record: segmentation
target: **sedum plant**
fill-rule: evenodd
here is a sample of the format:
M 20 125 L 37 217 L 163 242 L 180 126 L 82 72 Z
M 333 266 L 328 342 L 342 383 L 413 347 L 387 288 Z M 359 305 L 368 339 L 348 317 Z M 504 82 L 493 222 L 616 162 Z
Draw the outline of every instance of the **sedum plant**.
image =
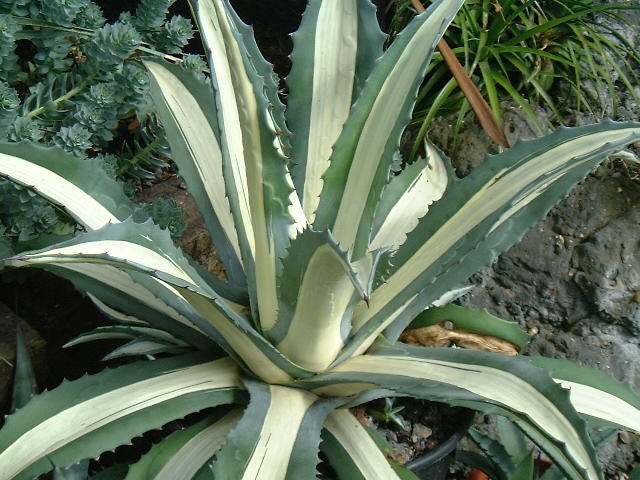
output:
M 60 147 L 94 163 L 96 169 L 103 168 L 115 177 L 131 180 L 154 178 L 156 169 L 165 166 L 168 147 L 165 134 L 159 125 L 148 94 L 149 84 L 144 67 L 131 59 L 137 49 L 154 49 L 169 53 L 179 53 L 192 36 L 192 22 L 179 16 L 167 18 L 170 1 L 140 1 L 133 14 L 127 12 L 115 23 L 106 23 L 100 7 L 90 0 L 21 0 L 17 1 L 0 1 L 0 139 L 16 142 L 30 140 Z M 73 232 L 75 224 L 43 200 L 0 179 L 0 248 L 4 245 L 16 252 L 25 249 L 28 241 L 42 241 L 49 236 L 60 242 L 61 236 Z M 164 223 L 179 222 L 181 217 L 165 209 L 157 219 Z M 197 70 L 197 57 L 186 55 L 185 67 Z
M 74 342 L 114 337 L 130 339 L 111 356 L 135 356 L 137 361 L 69 382 L 36 397 L 8 418 L 0 434 L 0 479 L 30 479 L 55 467 L 69 465 L 129 442 L 135 436 L 193 412 L 224 405 L 227 409 L 206 410 L 202 422 L 167 437 L 128 470 L 125 479 L 315 479 L 320 448 L 340 479 L 410 479 L 412 474 L 390 463 L 348 407 L 376 398 L 415 396 L 501 415 L 516 423 L 572 479 L 602 478 L 584 418 L 640 431 L 640 399 L 615 380 L 587 376 L 562 364 L 461 349 L 414 347 L 395 342 L 416 315 L 433 305 L 444 305 L 462 291 L 461 283 L 511 245 L 604 158 L 640 136 L 640 123 L 612 123 L 562 130 L 491 157 L 472 174 L 459 181 L 439 152 L 428 146 L 426 157 L 398 170 L 397 147 L 434 47 L 460 6 L 461 0 L 440 0 L 414 19 L 386 50 L 369 0 L 311 0 L 295 40 L 286 112 L 271 67 L 263 59 L 250 32 L 225 0 L 201 0 L 192 3 L 211 69 L 210 84 L 165 61 L 144 60 L 151 79 L 151 91 L 181 173 L 197 203 L 224 262 L 228 281 L 217 279 L 190 262 L 158 226 L 129 219 L 130 206 L 117 183 L 60 149 L 27 143 L 0 145 L 0 174 L 62 206 L 87 230 L 75 239 L 6 259 L 6 265 L 42 267 L 69 279 L 118 324 L 85 335 Z

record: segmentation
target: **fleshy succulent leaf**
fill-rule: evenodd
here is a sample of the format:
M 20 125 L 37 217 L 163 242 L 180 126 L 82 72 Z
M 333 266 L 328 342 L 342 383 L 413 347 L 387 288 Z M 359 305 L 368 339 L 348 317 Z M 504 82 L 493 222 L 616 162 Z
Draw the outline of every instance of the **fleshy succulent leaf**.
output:
M 507 451 L 503 443 L 494 439 L 474 428 L 471 428 L 468 433 L 469 436 L 485 455 L 497 466 L 498 466 L 501 474 L 502 480 L 506 480 L 507 476 L 511 474 L 517 468 L 513 461 L 517 461 L 520 459 L 513 459 Z M 518 432 L 523 438 L 525 438 L 522 433 Z
M 191 480 L 194 476 L 212 457 L 224 443 L 228 434 L 242 416 L 242 409 L 234 409 L 224 415 L 212 415 L 190 427 L 173 433 L 156 445 L 136 463 L 131 466 L 124 480 Z
M 242 389 L 237 368 L 228 358 L 210 362 L 205 357 L 192 355 L 154 361 L 138 362 L 84 377 L 72 382 L 65 382 L 55 389 L 33 398 L 29 404 L 9 417 L 0 433 L 0 477 L 8 479 L 30 479 L 57 466 L 65 466 L 128 442 L 134 436 L 200 409 L 238 401 L 237 393 Z
M 111 360 L 115 358 L 137 356 L 154 356 L 160 354 L 172 354 L 185 353 L 185 348 L 174 344 L 170 342 L 166 342 L 142 335 L 116 348 L 102 358 L 103 361 Z
M 177 346 L 184 346 L 187 344 L 164 330 L 156 329 L 147 327 L 126 325 L 113 325 L 111 326 L 99 327 L 89 332 L 84 333 L 67 342 L 62 348 L 65 348 L 92 341 L 105 339 L 130 340 L 143 336 L 156 339 Z
M 215 478 L 225 479 L 248 478 L 269 480 L 274 479 L 312 479 L 317 477 L 315 467 L 319 460 L 317 453 L 322 425 L 326 416 L 339 400 L 333 399 L 323 399 L 303 390 L 249 381 L 244 382 L 250 394 L 250 402 L 243 417 L 228 437 L 228 441 L 219 454 L 215 466 Z M 288 428 L 281 428 L 285 423 Z
M 314 383 L 316 393 L 326 395 L 348 395 L 376 387 L 394 390 L 398 394 L 419 397 L 503 415 L 510 415 L 538 444 L 572 479 L 598 479 L 602 477 L 593 446 L 586 430 L 586 425 L 570 403 L 568 392 L 556 385 L 547 371 L 534 367 L 526 357 L 508 357 L 498 354 L 460 349 L 396 346 L 378 346 L 373 353 L 352 358 L 326 373 L 304 382 L 307 387 Z
M 220 133 L 215 113 L 214 94 L 210 86 L 177 66 L 164 62 L 148 60 L 145 65 L 150 74 L 151 85 L 150 92 L 158 109 L 171 146 L 174 160 L 178 166 L 181 175 L 186 181 L 216 245 L 231 280 L 237 282 L 243 282 L 243 274 L 240 245 L 226 192 L 223 173 L 222 154 L 219 138 Z
M 128 217 L 132 213 L 131 203 L 123 193 L 122 186 L 106 174 L 95 162 L 88 159 L 80 159 L 58 147 L 47 147 L 29 142 L 20 143 L 0 143 L 0 175 L 20 184 L 28 186 L 47 199 L 64 207 L 81 224 L 89 229 L 98 229 L 109 223 L 115 223 Z
M 432 4 L 424 14 L 416 16 L 397 38 L 377 63 L 360 94 L 334 148 L 330 166 L 325 173 L 322 193 L 314 224 L 316 229 L 330 228 L 337 241 L 357 259 L 365 253 L 368 247 L 374 213 L 379 201 L 383 186 L 387 181 L 393 157 L 415 101 L 418 88 L 437 42 L 462 3 L 457 0 L 442 0 Z
M 250 372 L 268 382 L 278 383 L 287 381 L 294 377 L 305 377 L 312 374 L 290 361 L 259 333 L 252 326 L 246 318 L 237 314 L 223 304 L 186 289 L 180 289 L 180 293 L 207 324 L 201 324 L 203 329 L 213 337 L 219 345 L 237 360 L 241 365 L 244 361 Z
M 38 251 L 21 253 L 11 261 L 13 266 L 74 263 L 105 263 L 133 270 L 147 272 L 160 279 L 178 286 L 184 286 L 214 298 L 218 295 L 199 274 L 180 250 L 173 244 L 168 231 L 160 229 L 150 220 L 143 224 L 136 223 L 129 219 L 120 223 L 107 225 L 99 230 L 81 234 L 72 239 Z
M 98 306 L 103 305 L 116 315 L 123 311 L 129 312 L 153 327 L 164 330 L 198 348 L 213 352 L 215 345 L 194 322 L 192 311 L 172 286 L 140 272 L 127 272 L 105 264 L 72 263 L 39 265 L 38 266 L 71 281 L 78 290 L 85 292 L 99 302 Z
M 194 3 L 199 27 L 209 59 L 222 134 L 223 160 L 225 164 L 225 182 L 241 245 L 254 316 L 265 331 L 272 328 L 277 319 L 277 297 L 275 280 L 279 259 L 285 256 L 290 237 L 303 228 L 306 222 L 287 169 L 286 161 L 279 151 L 268 103 L 268 96 L 264 93 L 265 83 L 253 66 L 236 24 L 237 20 L 227 2 L 223 0 L 200 0 Z
M 341 480 L 403 480 L 407 477 L 399 476 L 387 459 L 377 443 L 373 440 L 366 429 L 347 409 L 336 409 L 326 418 L 321 449 L 328 456 L 329 462 L 336 472 Z
M 377 26 L 375 10 L 369 0 L 341 0 L 315 1 L 309 2 L 298 31 L 293 35 L 292 70 L 287 79 L 289 90 L 287 115 L 293 132 L 292 157 L 295 164 L 293 174 L 295 183 L 306 216 L 312 223 L 322 188 L 322 176 L 329 164 L 332 148 L 349 114 L 352 105 L 377 58 L 381 56 L 384 36 Z
M 448 171 L 440 153 L 433 145 L 425 141 L 425 146 L 427 155 L 426 159 L 419 159 L 391 179 L 384 189 L 373 222 L 371 240 L 368 250 L 375 250 L 387 247 L 395 249 L 406 241 L 406 235 L 416 227 L 420 218 L 426 215 L 431 204 L 440 199 L 450 181 Z
M 328 232 L 315 232 L 311 230 L 306 230 L 292 241 L 288 256 L 284 259 L 278 287 L 280 299 L 279 320 L 274 329 L 268 333 L 283 353 L 294 362 L 309 370 L 322 371 L 333 361 L 343 347 L 345 338 L 350 329 L 349 319 L 351 311 L 357 302 L 365 293 L 365 285 L 349 260 L 346 252 L 342 251 Z M 310 330 L 322 329 L 324 333 L 319 337 L 308 335 Z
M 571 402 L 578 412 L 586 416 L 595 425 L 611 426 L 640 433 L 640 396 L 628 385 L 594 368 L 581 366 L 564 359 L 553 359 L 541 357 L 532 357 L 532 364 L 550 371 L 557 382 L 564 387 L 569 389 Z

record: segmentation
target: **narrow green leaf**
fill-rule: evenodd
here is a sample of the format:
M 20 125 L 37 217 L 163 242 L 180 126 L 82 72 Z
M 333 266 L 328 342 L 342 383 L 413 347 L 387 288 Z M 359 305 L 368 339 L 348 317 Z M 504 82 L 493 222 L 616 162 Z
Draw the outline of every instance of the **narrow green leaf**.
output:
M 35 373 L 26 347 L 23 333 L 20 324 L 16 322 L 16 346 L 15 367 L 12 398 L 11 401 L 11 412 L 23 408 L 38 391 L 37 381 L 35 377 Z
M 451 304 L 439 307 L 432 307 L 417 316 L 410 324 L 408 328 L 418 328 L 436 324 L 444 321 L 448 321 L 452 322 L 455 328 L 461 329 L 476 333 L 493 336 L 510 342 L 518 346 L 521 352 L 530 340 L 531 336 L 522 329 L 517 323 L 501 319 L 490 314 L 487 311 Z

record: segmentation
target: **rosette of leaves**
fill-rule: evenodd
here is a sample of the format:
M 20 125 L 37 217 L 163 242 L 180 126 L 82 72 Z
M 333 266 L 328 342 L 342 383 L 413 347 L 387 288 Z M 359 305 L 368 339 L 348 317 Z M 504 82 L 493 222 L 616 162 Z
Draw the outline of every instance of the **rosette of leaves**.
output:
M 461 349 L 413 347 L 395 343 L 403 328 L 422 310 L 455 297 L 461 283 L 515 242 L 604 158 L 640 136 L 640 123 L 609 123 L 560 131 L 520 144 L 488 160 L 462 180 L 457 179 L 440 153 L 429 147 L 427 156 L 389 177 L 397 146 L 436 43 L 462 3 L 458 0 L 440 0 L 414 19 L 385 52 L 373 5 L 367 0 L 311 0 L 295 40 L 287 110 L 280 103 L 272 69 L 262 58 L 251 33 L 225 0 L 201 0 L 193 3 L 211 69 L 209 84 L 166 62 L 144 61 L 174 156 L 224 261 L 228 282 L 212 277 L 190 262 L 157 225 L 128 220 L 128 201 L 106 176 L 88 175 L 81 159 L 31 144 L 1 144 L 0 173 L 65 207 L 88 231 L 73 240 L 8 258 L 9 265 L 42 267 L 69 279 L 119 324 L 87 335 L 89 339 L 120 337 L 131 340 L 122 347 L 140 360 L 68 383 L 38 396 L 8 418 L 0 434 L 0 478 L 26 479 L 130 442 L 131 437 L 207 407 L 230 405 L 225 415 L 206 416 L 199 425 L 167 437 L 128 470 L 125 479 L 315 479 L 320 448 L 340 479 L 411 479 L 412 474 L 391 463 L 347 407 L 377 398 L 415 396 L 506 416 L 545 451 L 569 479 L 603 478 L 585 425 L 593 420 L 640 431 L 640 398 L 616 381 L 529 359 Z M 381 255 L 385 278 L 374 282 Z

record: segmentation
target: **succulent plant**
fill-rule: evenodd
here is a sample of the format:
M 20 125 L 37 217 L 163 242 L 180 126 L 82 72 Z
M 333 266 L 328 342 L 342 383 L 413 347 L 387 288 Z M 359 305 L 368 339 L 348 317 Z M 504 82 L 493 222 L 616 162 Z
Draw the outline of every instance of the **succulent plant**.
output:
M 250 32 L 225 0 L 198 0 L 193 6 L 210 65 L 210 83 L 170 63 L 145 59 L 153 97 L 168 136 L 173 157 L 204 218 L 225 266 L 226 282 L 192 264 L 157 225 L 132 221 L 130 205 L 117 183 L 62 150 L 29 144 L 0 144 L 0 174 L 61 205 L 87 230 L 75 239 L 6 259 L 7 266 L 45 268 L 69 279 L 118 324 L 84 336 L 80 341 L 111 337 L 131 339 L 117 354 L 140 357 L 135 362 L 63 384 L 36 397 L 9 418 L 0 433 L 0 479 L 30 479 L 53 468 L 66 466 L 129 442 L 132 437 L 193 412 L 226 404 L 192 427 L 168 437 L 127 471 L 126 479 L 315 479 L 320 448 L 341 480 L 413 478 L 410 472 L 391 464 L 348 408 L 371 399 L 401 396 L 425 398 L 506 416 L 544 450 L 569 479 L 602 478 L 584 417 L 640 431 L 640 399 L 623 384 L 554 362 L 452 348 L 423 348 L 396 343 L 399 333 L 423 310 L 452 301 L 467 278 L 513 244 L 579 181 L 611 153 L 640 137 L 640 123 L 609 123 L 554 132 L 491 157 L 466 178 L 457 180 L 442 153 L 428 145 L 425 158 L 392 173 L 399 142 L 433 49 L 462 2 L 441 0 L 413 20 L 384 53 L 373 6 L 368 0 L 311 0 L 294 40 L 293 69 L 287 80 L 289 92 L 286 111 L 271 66 L 264 61 Z

